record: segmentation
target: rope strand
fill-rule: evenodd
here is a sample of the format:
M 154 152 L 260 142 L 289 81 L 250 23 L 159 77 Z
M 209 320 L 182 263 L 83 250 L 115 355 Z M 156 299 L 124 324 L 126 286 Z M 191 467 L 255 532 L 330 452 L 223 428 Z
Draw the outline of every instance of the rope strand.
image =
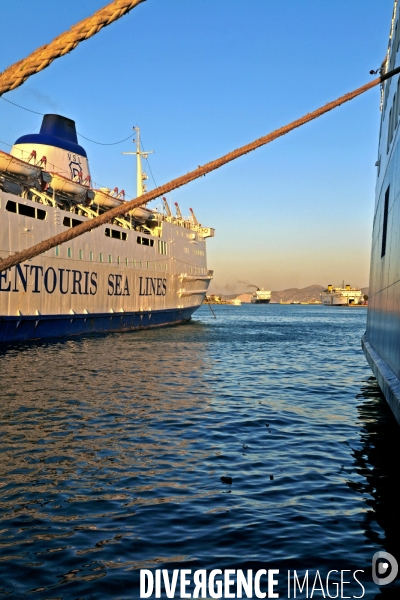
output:
M 138 207 L 154 199 L 162 196 L 200 177 L 205 175 L 238 158 L 268 143 L 313 120 L 360 95 L 379 84 L 384 80 L 400 72 L 400 67 L 388 73 L 351 92 L 296 120 L 258 139 L 198 168 L 159 187 L 141 196 L 112 209 L 99 216 L 84 222 L 79 225 L 41 242 L 23 251 L 19 252 L 0 261 L 0 272 L 24 261 L 31 259 L 56 246 L 62 244 L 111 221 L 116 217 L 121 217 L 134 208 Z
M 0 74 L 0 96 L 5 93 L 17 88 L 25 82 L 30 76 L 39 72 L 47 67 L 56 59 L 70 52 L 81 42 L 93 36 L 104 27 L 119 19 L 145 0 L 113 0 L 113 1 L 89 17 L 72 26 L 70 30 L 62 33 L 51 42 L 42 46 L 33 52 L 27 57 L 13 64 Z

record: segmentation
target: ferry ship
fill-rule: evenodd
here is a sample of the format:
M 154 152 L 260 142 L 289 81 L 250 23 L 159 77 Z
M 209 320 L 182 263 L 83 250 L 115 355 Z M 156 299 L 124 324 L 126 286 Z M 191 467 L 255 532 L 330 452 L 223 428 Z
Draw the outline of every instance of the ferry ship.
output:
M 207 269 L 206 252 L 206 238 L 214 236 L 214 229 L 201 226 L 192 210 L 190 218 L 184 218 L 176 202 L 176 217 L 172 213 L 167 201 L 163 198 L 164 210 L 152 210 L 145 206 L 134 208 L 128 214 L 71 241 L 47 251 L 33 259 L 0 273 L 0 342 L 10 342 L 92 332 L 121 331 L 182 323 L 189 320 L 194 311 L 201 305 L 212 277 L 212 271 Z M 39 133 L 22 136 L 16 141 L 9 154 L 0 151 L 0 257 L 5 258 L 125 202 L 124 191 L 117 188 L 96 188 L 92 183 L 86 151 L 78 142 L 74 120 L 58 115 L 46 114 Z M 135 128 L 137 175 L 137 196 L 145 191 L 141 159 L 147 154 L 141 150 L 139 128 Z
M 333 287 L 330 283 L 325 290 L 321 294 L 321 303 L 326 306 L 342 306 L 361 305 L 364 301 L 363 295 L 361 290 L 357 288 L 353 288 L 348 284 L 344 287 Z
M 256 286 L 251 286 L 257 288 L 255 292 L 251 294 L 251 303 L 260 304 L 266 304 L 270 303 L 271 297 L 271 291 L 264 290 L 264 288 L 261 288 L 261 289 Z
M 400 163 L 399 123 L 400 101 L 400 76 L 396 75 L 381 84 L 381 119 L 377 163 L 377 174 L 370 271 L 369 300 L 366 331 L 362 341 L 363 350 L 381 389 L 400 424 L 400 256 L 399 251 L 400 229 L 400 179 L 399 175 Z M 388 50 L 381 68 L 383 74 L 400 65 L 400 26 L 398 1 L 395 0 L 389 36 Z

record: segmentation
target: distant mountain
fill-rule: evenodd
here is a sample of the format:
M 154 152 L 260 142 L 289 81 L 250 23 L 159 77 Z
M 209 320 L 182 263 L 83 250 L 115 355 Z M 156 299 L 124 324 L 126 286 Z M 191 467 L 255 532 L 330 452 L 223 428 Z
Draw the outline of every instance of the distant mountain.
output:
M 278 303 L 282 300 L 284 302 L 292 302 L 294 301 L 299 302 L 320 301 L 320 293 L 327 288 L 316 284 L 301 289 L 297 288 L 290 288 L 285 290 L 277 291 L 273 291 L 271 294 L 271 303 Z
M 243 303 L 250 303 L 251 301 L 251 293 L 244 293 L 237 296 L 241 301 Z

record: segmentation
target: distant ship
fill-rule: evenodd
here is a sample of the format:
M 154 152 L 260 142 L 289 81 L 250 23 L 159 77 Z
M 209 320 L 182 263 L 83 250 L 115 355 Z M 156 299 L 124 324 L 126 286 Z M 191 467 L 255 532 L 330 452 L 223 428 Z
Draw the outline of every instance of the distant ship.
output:
M 353 288 L 348 284 L 344 287 L 333 287 L 330 283 L 325 290 L 321 294 L 321 303 L 326 306 L 347 306 L 363 304 L 364 300 L 362 291 L 358 288 Z
M 381 118 L 379 144 L 378 148 L 376 194 L 371 259 L 369 293 L 369 302 L 366 332 L 362 340 L 363 350 L 380 387 L 399 423 L 400 419 L 400 259 L 399 249 L 400 229 L 400 198 L 399 193 L 400 145 L 399 141 L 400 133 L 399 121 L 400 103 L 400 76 L 396 75 L 381 84 Z M 395 0 L 393 13 L 390 29 L 388 50 L 381 68 L 382 74 L 400 65 L 399 55 L 400 33 L 399 3 Z
M 132 330 L 186 322 L 202 303 L 212 276 L 206 261 L 206 238 L 214 236 L 214 229 L 200 226 L 191 208 L 191 218 L 184 218 L 176 204 L 177 213 L 174 217 L 164 197 L 164 212 L 142 206 L 131 210 L 128 214 L 44 253 L 33 259 L 0 273 L 0 342 L 10 342 L 91 332 Z M 44 116 L 40 133 L 21 136 L 15 143 L 10 154 L 0 151 L 0 257 L 4 258 L 77 225 L 125 202 L 123 190 L 93 187 L 86 151 L 78 143 L 74 121 L 63 116 L 49 114 Z M 139 131 L 136 127 L 137 197 L 145 191 L 144 180 L 148 177 L 142 172 L 141 157 L 147 154 L 140 149 Z
M 264 288 L 260 288 L 257 286 L 253 285 L 249 287 L 255 287 L 257 288 L 255 292 L 251 294 L 251 303 L 260 304 L 266 304 L 270 303 L 271 297 L 271 291 L 264 290 Z

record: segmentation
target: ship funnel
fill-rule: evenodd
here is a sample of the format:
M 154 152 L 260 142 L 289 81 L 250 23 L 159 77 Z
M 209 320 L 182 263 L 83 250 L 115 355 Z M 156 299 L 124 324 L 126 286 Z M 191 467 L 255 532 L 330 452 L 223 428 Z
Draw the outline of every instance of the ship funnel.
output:
M 332 284 L 328 284 L 327 289 L 329 290 L 327 291 L 332 291 Z
M 45 114 L 42 123 L 39 133 L 25 135 L 17 139 L 11 151 L 12 155 L 23 160 L 27 161 L 33 150 L 38 157 L 46 156 L 47 162 L 46 170 L 60 174 L 70 179 L 74 179 L 78 176 L 84 180 L 90 176 L 89 168 L 85 149 L 78 144 L 77 133 L 74 121 L 64 116 L 53 114 Z
M 54 114 L 45 114 L 43 119 L 39 135 L 50 136 L 77 144 L 78 142 L 76 131 L 75 122 L 68 118 Z
M 351 286 L 348 284 L 346 284 L 346 288 L 344 289 L 349 290 L 351 289 Z

